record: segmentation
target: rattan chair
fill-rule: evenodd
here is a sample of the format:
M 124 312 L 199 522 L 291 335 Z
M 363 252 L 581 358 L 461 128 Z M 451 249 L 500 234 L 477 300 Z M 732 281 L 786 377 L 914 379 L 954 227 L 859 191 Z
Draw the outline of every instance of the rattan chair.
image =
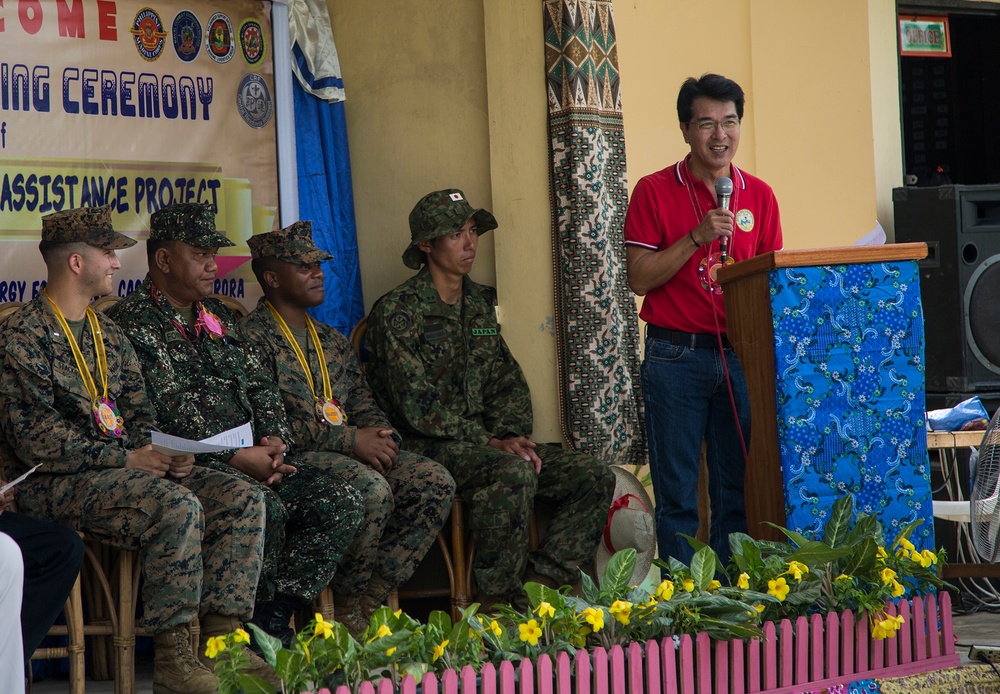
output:
M 249 312 L 245 305 L 237 299 L 220 294 L 211 294 L 208 298 L 216 299 L 227 306 L 238 318 L 244 318 Z

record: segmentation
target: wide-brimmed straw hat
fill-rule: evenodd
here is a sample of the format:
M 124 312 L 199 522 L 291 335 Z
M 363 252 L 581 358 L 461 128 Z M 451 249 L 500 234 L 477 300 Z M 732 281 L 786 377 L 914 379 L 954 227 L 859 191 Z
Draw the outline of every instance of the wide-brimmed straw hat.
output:
M 632 473 L 620 466 L 611 465 L 616 477 L 616 484 L 606 526 L 599 542 L 595 560 L 598 578 L 602 575 L 605 567 L 612 556 L 623 549 L 634 548 L 637 552 L 635 569 L 629 584 L 635 585 L 642 582 L 649 572 L 656 550 L 656 541 L 652 502 L 644 486 Z

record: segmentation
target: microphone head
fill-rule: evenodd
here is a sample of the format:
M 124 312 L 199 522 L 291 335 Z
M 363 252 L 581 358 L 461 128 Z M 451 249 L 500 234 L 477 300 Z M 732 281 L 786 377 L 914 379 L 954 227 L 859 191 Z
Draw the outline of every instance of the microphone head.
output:
M 724 197 L 729 198 L 733 192 L 733 181 L 728 177 L 720 177 L 715 182 L 715 190 L 716 194 L 720 199 Z

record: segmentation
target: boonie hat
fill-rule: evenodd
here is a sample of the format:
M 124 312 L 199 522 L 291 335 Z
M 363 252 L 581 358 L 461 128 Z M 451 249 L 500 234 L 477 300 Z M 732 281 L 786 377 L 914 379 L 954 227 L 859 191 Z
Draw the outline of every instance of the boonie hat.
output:
M 41 237 L 43 241 L 58 243 L 71 243 L 82 242 L 99 249 L 124 249 L 135 245 L 137 241 L 113 230 L 111 218 L 111 205 L 95 207 L 87 207 L 63 210 L 43 216 Z
M 460 189 L 448 189 L 433 192 L 426 195 L 418 202 L 409 215 L 409 224 L 411 232 L 411 242 L 402 255 L 404 264 L 411 269 L 418 269 L 425 260 L 425 253 L 418 248 L 418 244 L 459 230 L 470 218 L 474 218 L 480 234 L 497 228 L 498 224 L 494 216 L 488 211 L 482 208 L 473 208 Z
M 632 473 L 619 465 L 611 465 L 617 479 L 606 525 L 598 545 L 595 561 L 598 578 L 602 575 L 608 562 L 616 552 L 633 547 L 637 552 L 635 568 L 628 585 L 640 584 L 649 573 L 656 550 L 655 524 L 653 518 L 653 504 L 644 486 Z
M 274 257 L 282 261 L 299 265 L 307 265 L 331 259 L 334 256 L 315 246 L 312 235 L 312 223 L 308 221 L 298 221 L 280 230 L 259 234 L 250 237 L 247 242 L 251 252 L 252 258 L 269 257 Z
M 209 203 L 178 203 L 162 208 L 150 216 L 150 241 L 180 240 L 198 248 L 210 248 L 235 246 L 225 235 L 216 231 L 214 206 Z

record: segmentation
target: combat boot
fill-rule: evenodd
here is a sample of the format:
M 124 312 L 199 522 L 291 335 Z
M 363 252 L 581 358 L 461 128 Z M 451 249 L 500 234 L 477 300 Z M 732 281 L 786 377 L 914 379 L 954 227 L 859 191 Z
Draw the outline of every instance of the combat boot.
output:
M 364 592 L 360 598 L 358 612 L 367 625 L 375 611 L 387 603 L 388 597 L 392 590 L 392 586 L 378 575 L 373 574 L 370 578 Z
M 218 690 L 218 682 L 211 669 L 207 667 L 195 657 L 192 651 L 190 633 L 187 625 L 182 625 L 154 635 L 154 666 L 152 686 L 152 694 L 215 694 Z
M 358 641 L 369 625 L 369 620 L 361 614 L 361 600 L 359 596 L 345 596 L 335 595 L 334 602 L 334 620 L 344 625 L 349 634 Z
M 205 652 L 208 639 L 215 636 L 223 636 L 233 632 L 242 627 L 240 620 L 236 617 L 213 614 L 205 614 L 201 620 L 201 644 L 199 650 L 199 658 L 201 662 L 210 668 L 214 667 L 215 661 L 229 657 L 228 653 L 224 651 L 218 654 L 214 660 L 208 657 Z M 272 684 L 280 691 L 282 684 L 280 679 L 272 668 L 258 655 L 252 650 L 245 646 L 238 645 L 234 648 L 242 648 L 248 662 L 245 673 L 256 676 Z M 183 694 L 191 694 L 189 691 Z
M 250 621 L 272 636 L 280 640 L 284 648 L 290 648 L 295 633 L 290 624 L 292 617 L 297 615 L 304 607 L 304 603 L 296 597 L 279 593 L 271 600 L 258 602 L 255 606 L 253 616 Z

